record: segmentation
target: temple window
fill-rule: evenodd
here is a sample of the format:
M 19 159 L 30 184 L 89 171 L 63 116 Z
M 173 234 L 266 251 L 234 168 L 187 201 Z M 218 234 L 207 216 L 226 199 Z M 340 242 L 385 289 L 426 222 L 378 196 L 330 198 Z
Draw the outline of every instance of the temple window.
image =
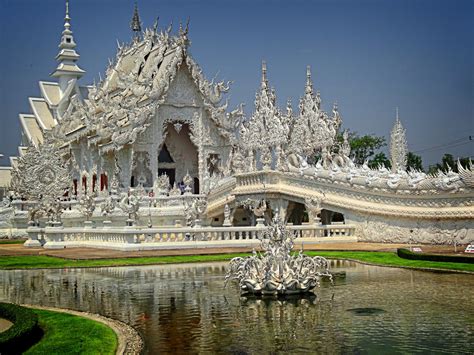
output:
M 103 173 L 100 176 L 100 191 L 107 190 L 108 188 L 108 178 L 107 174 Z
M 78 181 L 77 179 L 73 179 L 73 194 L 77 196 Z
M 98 175 L 94 174 L 92 180 L 92 191 L 95 192 L 97 180 L 97 176 Z

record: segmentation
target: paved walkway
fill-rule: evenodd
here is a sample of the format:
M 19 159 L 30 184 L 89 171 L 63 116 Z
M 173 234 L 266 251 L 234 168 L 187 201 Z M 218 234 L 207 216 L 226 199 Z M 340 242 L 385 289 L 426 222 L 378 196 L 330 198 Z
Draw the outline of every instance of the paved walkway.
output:
M 0 256 L 46 255 L 70 259 L 97 259 L 120 258 L 161 256 L 167 256 L 205 254 L 238 253 L 251 251 L 251 248 L 206 248 L 184 249 L 159 250 L 137 251 L 125 251 L 85 248 L 68 248 L 64 249 L 50 250 L 39 248 L 27 248 L 20 244 L 0 244 Z M 410 247 L 406 244 L 368 243 L 327 243 L 329 242 L 316 244 L 304 239 L 304 250 L 363 251 L 395 251 L 401 247 Z M 421 245 L 422 252 L 446 254 L 454 254 L 454 247 L 442 245 Z M 458 254 L 460 254 L 474 257 L 474 255 L 462 253 L 466 246 L 457 246 Z M 294 249 L 297 250 L 301 249 L 301 241 L 296 241 Z
M 0 333 L 1 333 L 9 329 L 13 324 L 12 322 L 6 319 L 2 318 L 0 318 Z

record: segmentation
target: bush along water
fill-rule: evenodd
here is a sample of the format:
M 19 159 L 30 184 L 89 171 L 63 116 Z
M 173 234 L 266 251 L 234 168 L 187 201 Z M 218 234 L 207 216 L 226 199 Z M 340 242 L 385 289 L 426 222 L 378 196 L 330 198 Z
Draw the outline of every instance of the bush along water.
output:
M 413 260 L 419 260 L 439 262 L 448 262 L 465 263 L 474 264 L 474 257 L 455 255 L 430 254 L 419 253 L 415 253 L 407 249 L 399 248 L 397 251 L 397 255 L 401 258 Z
M 13 304 L 7 303 L 0 303 L 0 317 L 8 320 L 14 324 L 8 329 L 0 334 L 0 354 L 20 354 L 38 341 L 42 337 L 42 332 L 38 324 L 38 316 L 30 309 Z

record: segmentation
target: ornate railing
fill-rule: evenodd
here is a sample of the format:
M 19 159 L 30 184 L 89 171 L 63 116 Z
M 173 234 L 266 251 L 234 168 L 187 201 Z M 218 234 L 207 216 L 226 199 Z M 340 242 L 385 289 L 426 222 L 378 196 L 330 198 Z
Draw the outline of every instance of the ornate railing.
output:
M 203 242 L 201 246 L 206 247 L 206 242 L 218 242 L 222 246 L 235 244 L 244 245 L 258 244 L 258 239 L 261 233 L 265 230 L 265 226 L 239 226 L 234 227 L 193 227 L 142 228 L 130 227 L 126 228 L 102 227 L 98 228 L 84 227 L 80 228 L 72 227 L 65 228 L 59 227 L 48 227 L 42 228 L 32 227 L 28 228 L 29 239 L 24 246 L 43 246 L 47 248 L 81 247 L 112 247 L 118 244 L 140 244 L 146 249 L 156 244 L 171 243 Z M 325 226 L 313 225 L 288 225 L 288 229 L 296 232 L 296 238 L 317 238 L 339 236 L 355 236 L 355 226 L 349 225 L 329 225 Z

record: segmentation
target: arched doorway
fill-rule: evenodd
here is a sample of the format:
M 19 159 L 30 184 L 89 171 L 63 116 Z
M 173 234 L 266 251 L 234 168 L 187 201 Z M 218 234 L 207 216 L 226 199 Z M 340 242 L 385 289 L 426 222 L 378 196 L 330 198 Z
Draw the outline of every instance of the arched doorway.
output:
M 193 179 L 196 185 L 196 178 L 199 178 L 198 159 L 198 153 L 197 148 L 190 139 L 191 132 L 188 124 L 177 122 L 175 123 L 168 123 L 167 128 L 167 135 L 165 140 L 158 153 L 158 176 L 159 176 L 165 173 L 170 177 L 170 184 L 179 183 L 183 181 L 184 177 L 188 172 Z M 194 186 L 194 191 L 196 191 L 196 186 Z

